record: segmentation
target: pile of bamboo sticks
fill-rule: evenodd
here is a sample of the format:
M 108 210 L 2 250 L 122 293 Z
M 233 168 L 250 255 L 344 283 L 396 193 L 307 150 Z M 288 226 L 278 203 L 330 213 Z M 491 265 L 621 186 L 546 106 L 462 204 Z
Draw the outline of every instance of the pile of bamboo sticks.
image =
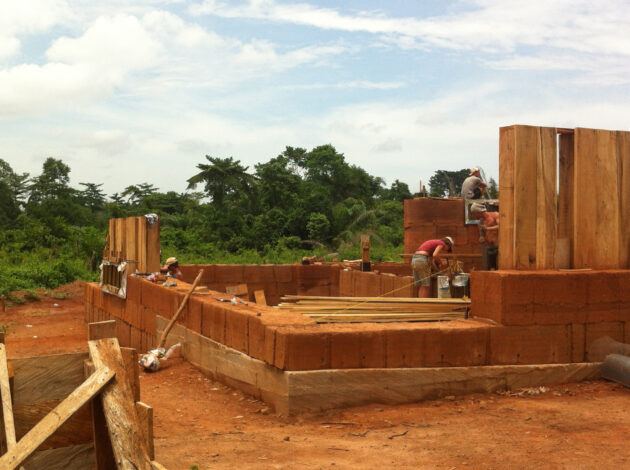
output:
M 405 298 L 385 297 L 333 297 L 288 295 L 281 298 L 283 302 L 278 305 L 278 309 L 301 313 L 315 320 L 319 323 L 348 323 L 375 322 L 442 321 L 456 319 L 467 318 L 470 300 L 464 299 Z

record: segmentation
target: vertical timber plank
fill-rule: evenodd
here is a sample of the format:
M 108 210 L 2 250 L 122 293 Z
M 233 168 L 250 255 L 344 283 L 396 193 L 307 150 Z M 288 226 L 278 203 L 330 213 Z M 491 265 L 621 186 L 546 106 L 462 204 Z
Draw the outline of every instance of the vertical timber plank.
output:
M 537 158 L 539 145 L 538 133 L 540 128 L 529 126 L 515 126 L 514 192 L 514 256 L 516 269 L 536 269 L 536 248 L 537 202 L 538 198 L 537 189 Z
M 574 186 L 574 134 L 559 134 L 558 197 L 558 232 L 557 236 L 558 240 L 566 240 L 568 247 L 568 255 L 566 259 L 560 260 L 556 263 L 556 268 L 572 268 L 571 260 L 573 259 L 573 222 Z
M 97 370 L 102 367 L 110 368 L 116 375 L 113 382 L 101 393 L 103 407 L 112 446 L 119 468 L 134 468 L 138 470 L 150 470 L 151 466 L 144 434 L 141 429 L 133 395 L 132 387 L 128 380 L 124 367 L 124 362 L 117 339 L 105 339 L 96 341 L 89 341 L 88 346 L 91 358 Z
M 147 263 L 147 272 L 157 272 L 160 268 L 160 222 L 159 220 L 152 226 L 147 225 L 147 251 L 146 255 Z
M 153 408 L 139 401 L 136 404 L 136 409 L 138 413 L 140 422 L 140 426 L 143 432 L 146 441 L 150 459 L 153 460 L 155 457 L 154 441 L 153 426 Z
M 557 203 L 556 180 L 557 176 L 556 163 L 557 148 L 556 139 L 556 128 L 540 127 L 538 131 L 536 182 L 537 201 L 536 206 L 536 269 L 554 269 L 557 226 Z
M 145 217 L 139 217 L 137 222 L 138 230 L 137 244 L 138 256 L 138 270 L 143 273 L 148 272 L 147 265 L 147 222 Z
M 499 209 L 500 213 L 499 234 L 499 259 L 498 261 L 500 269 L 512 269 L 514 265 L 513 251 L 514 239 L 514 145 L 515 131 L 513 126 L 500 128 L 499 145 Z
M 618 161 L 618 178 L 620 201 L 619 199 L 620 227 L 619 267 L 623 269 L 630 269 L 630 132 L 618 131 L 616 134 L 616 141 Z
M 620 227 L 618 165 L 614 132 L 610 131 L 576 128 L 575 133 L 575 154 L 574 209 L 574 243 L 573 264 L 574 268 L 613 269 L 619 267 Z
M 102 401 L 98 399 L 93 399 L 90 403 L 92 414 L 92 431 L 94 446 L 94 455 L 96 466 L 96 470 L 107 470 L 116 468 L 113 451 L 107 428 L 107 424 L 105 418 Z M 94 364 L 90 360 L 85 360 L 84 365 L 85 377 L 88 377 L 95 372 Z

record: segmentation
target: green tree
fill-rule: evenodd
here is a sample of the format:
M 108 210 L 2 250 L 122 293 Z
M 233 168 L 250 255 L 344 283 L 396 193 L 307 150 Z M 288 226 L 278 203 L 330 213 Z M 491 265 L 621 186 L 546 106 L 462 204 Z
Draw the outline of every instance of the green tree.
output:
M 430 191 L 430 195 L 434 197 L 456 197 L 460 196 L 462 183 L 469 176 L 469 169 L 462 169 L 458 171 L 437 170 L 429 181 Z
M 25 173 L 19 174 L 15 173 L 11 166 L 4 160 L 0 158 L 0 181 L 4 182 L 11 194 L 11 197 L 13 201 L 12 205 L 19 207 L 24 206 L 26 195 L 28 191 L 28 183 L 29 173 Z
M 488 196 L 492 199 L 497 199 L 499 198 L 499 194 L 498 185 L 495 179 L 491 177 L 488 182 L 487 190 Z
M 247 173 L 248 168 L 241 165 L 239 160 L 234 161 L 232 157 L 224 158 L 213 157 L 206 155 L 206 159 L 210 162 L 209 164 L 201 163 L 196 166 L 201 171 L 188 179 L 188 189 L 195 189 L 197 185 L 203 183 L 205 191 L 219 208 L 224 208 L 226 199 L 236 195 L 240 190 L 249 193 L 254 182 L 254 177 Z
M 105 196 L 104 192 L 100 189 L 103 184 L 85 183 L 78 183 L 86 188 L 80 192 L 80 197 L 86 207 L 93 211 L 101 210 L 105 201 Z
M 121 194 L 122 197 L 127 197 L 127 204 L 136 206 L 141 204 L 144 199 L 152 195 L 157 193 L 158 189 L 151 184 L 145 182 L 138 185 L 131 185 L 126 187 Z
M 382 188 L 381 195 L 382 199 L 386 200 L 390 200 L 402 202 L 403 200 L 413 198 L 409 188 L 407 184 L 396 179 L 391 185 L 390 188 Z
M 324 214 L 318 213 L 311 213 L 307 225 L 307 229 L 310 239 L 314 241 L 322 242 L 326 241 L 329 233 L 330 227 L 330 223 L 328 219 Z

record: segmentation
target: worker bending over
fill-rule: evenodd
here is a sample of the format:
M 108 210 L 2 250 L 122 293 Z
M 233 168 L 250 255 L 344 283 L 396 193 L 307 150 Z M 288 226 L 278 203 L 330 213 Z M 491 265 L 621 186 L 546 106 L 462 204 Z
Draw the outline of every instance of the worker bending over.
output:
M 430 297 L 430 287 L 432 267 L 435 271 L 439 271 L 443 265 L 446 265 L 446 260 L 442 259 L 439 255 L 445 251 L 451 253 L 454 242 L 452 238 L 447 236 L 441 239 L 436 239 L 428 240 L 420 245 L 412 258 L 411 265 L 413 270 L 414 280 L 414 285 L 419 286 L 418 297 L 423 298 Z
M 160 272 L 164 274 L 168 277 L 171 277 L 179 280 L 183 280 L 183 274 L 179 268 L 178 261 L 175 257 L 171 257 L 166 260 L 166 263 L 161 267 Z
M 483 195 L 486 188 L 486 183 L 481 179 L 480 172 L 479 168 L 474 167 L 470 169 L 469 176 L 465 179 L 462 185 L 462 189 L 461 194 L 462 198 L 470 200 L 471 199 L 480 199 Z

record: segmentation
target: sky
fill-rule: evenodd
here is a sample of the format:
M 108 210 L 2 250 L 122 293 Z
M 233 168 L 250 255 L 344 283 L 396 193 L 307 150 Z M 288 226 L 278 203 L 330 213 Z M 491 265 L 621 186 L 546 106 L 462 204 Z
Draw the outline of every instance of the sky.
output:
M 61 159 L 71 167 L 71 184 L 76 188 L 80 182 L 102 183 L 107 195 L 122 191 L 127 185 L 150 182 L 163 191 L 183 192 L 205 156 L 232 157 L 253 170 L 255 165 L 281 154 L 286 146 L 310 148 L 331 143 L 349 162 L 383 178 L 388 186 L 397 179 L 408 184 L 413 193 L 438 169 L 451 170 L 480 166 L 488 177 L 498 178 L 498 127 L 514 124 L 630 130 L 630 3 L 626 0 L 527 0 L 387 0 L 297 0 L 0 0 L 0 156 L 17 171 L 38 175 L 47 156 Z

